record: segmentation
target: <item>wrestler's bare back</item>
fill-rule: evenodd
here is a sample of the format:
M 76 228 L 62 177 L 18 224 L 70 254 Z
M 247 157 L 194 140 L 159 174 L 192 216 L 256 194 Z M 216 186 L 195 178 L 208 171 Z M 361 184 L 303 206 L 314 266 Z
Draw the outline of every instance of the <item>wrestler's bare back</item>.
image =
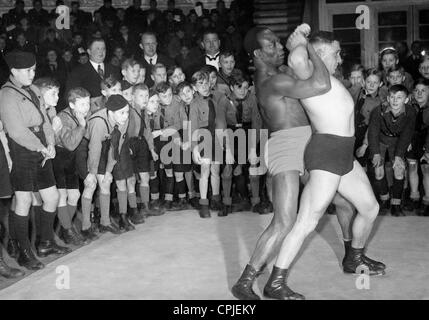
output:
M 303 99 L 301 101 L 310 119 L 314 131 L 318 133 L 334 134 L 339 136 L 350 137 L 354 136 L 354 103 L 350 94 L 340 81 L 331 75 L 330 77 L 331 83 L 331 88 L 327 93 L 309 98 Z
M 275 131 L 309 125 L 309 122 L 306 114 L 299 100 L 287 97 L 278 93 L 274 90 L 270 80 L 271 80 L 272 75 L 268 74 L 265 72 L 256 72 L 256 91 L 260 108 L 260 112 L 263 119 L 268 128 L 271 132 L 275 132 Z

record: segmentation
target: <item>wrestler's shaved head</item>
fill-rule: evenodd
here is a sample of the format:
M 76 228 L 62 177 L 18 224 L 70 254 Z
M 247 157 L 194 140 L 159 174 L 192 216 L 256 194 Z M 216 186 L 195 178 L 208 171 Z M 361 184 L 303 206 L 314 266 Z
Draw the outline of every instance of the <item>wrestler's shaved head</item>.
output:
M 258 26 L 260 27 L 255 27 L 249 30 L 246 35 L 243 42 L 245 50 L 250 57 L 253 57 L 254 53 L 254 51 L 261 48 L 261 45 L 258 38 L 263 31 L 270 30 L 266 27 L 264 27 Z
M 342 63 L 340 43 L 335 37 L 333 32 L 323 31 L 318 31 L 311 35 L 309 39 L 309 43 L 312 44 L 315 50 L 325 64 L 329 72 L 333 75 L 338 66 Z
M 267 27 L 255 27 L 250 30 L 246 35 L 244 42 L 245 51 L 246 50 L 250 57 L 254 58 L 256 55 L 257 59 L 267 66 L 272 67 L 278 67 L 282 65 L 284 61 L 284 48 L 279 39 L 277 35 Z

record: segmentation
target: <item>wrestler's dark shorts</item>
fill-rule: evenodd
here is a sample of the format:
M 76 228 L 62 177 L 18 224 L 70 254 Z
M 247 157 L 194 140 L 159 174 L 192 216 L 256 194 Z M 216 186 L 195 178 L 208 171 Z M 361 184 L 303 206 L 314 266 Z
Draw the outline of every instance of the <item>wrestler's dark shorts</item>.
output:
M 12 186 L 15 191 L 30 192 L 35 192 L 52 187 L 56 185 L 52 164 L 52 160 L 47 160 L 42 168 L 43 156 L 40 152 L 31 151 L 24 147 L 16 143 L 13 139 L 9 138 L 8 140 L 9 144 L 10 154 L 13 164 L 10 176 Z M 39 131 L 37 132 L 33 132 L 43 143 L 45 140 L 43 131 Z
M 304 154 L 304 159 L 305 167 L 308 171 L 317 170 L 321 170 L 330 172 L 340 176 L 346 175 L 348 173 L 353 170 L 354 155 L 353 153 L 354 149 L 355 137 L 345 137 L 329 134 L 322 134 L 316 133 L 312 135 Z
M 5 152 L 3 145 L 0 140 L 0 182 L 1 180 L 0 187 L 0 198 L 10 197 L 13 193 L 12 184 L 11 186 L 9 169 Z
M 131 153 L 130 149 L 129 140 L 125 139 L 122 146 L 119 157 L 119 160 L 115 165 L 112 172 L 112 175 L 115 180 L 118 181 L 130 178 L 134 175 L 134 169 L 133 162 L 131 158 Z
M 76 153 L 61 147 L 56 147 L 56 155 L 53 160 L 53 167 L 56 184 L 58 189 L 79 189 L 79 178 L 76 171 Z
M 130 139 L 130 148 L 132 153 L 131 157 L 133 161 L 133 167 L 135 173 L 146 172 L 150 172 L 150 166 L 152 159 L 152 155 L 149 148 L 147 141 L 144 137 L 134 137 Z

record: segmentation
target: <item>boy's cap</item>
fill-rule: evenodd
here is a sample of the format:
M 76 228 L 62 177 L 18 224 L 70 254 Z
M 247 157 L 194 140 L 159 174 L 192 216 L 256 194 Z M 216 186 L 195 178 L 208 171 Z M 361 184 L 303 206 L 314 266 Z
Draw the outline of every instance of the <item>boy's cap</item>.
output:
M 123 108 L 127 106 L 128 105 L 128 101 L 121 95 L 111 95 L 108 99 L 106 103 L 106 106 L 107 110 L 112 111 L 114 112 Z
M 10 69 L 14 68 L 15 69 L 26 69 L 30 68 L 36 64 L 36 59 L 34 54 L 29 52 L 19 51 L 15 50 L 11 52 L 10 52 L 5 56 L 5 60 Z

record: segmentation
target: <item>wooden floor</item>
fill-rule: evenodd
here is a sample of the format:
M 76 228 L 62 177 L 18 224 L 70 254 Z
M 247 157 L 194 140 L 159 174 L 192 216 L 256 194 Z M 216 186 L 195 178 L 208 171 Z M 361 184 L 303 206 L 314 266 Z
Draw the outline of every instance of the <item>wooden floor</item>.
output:
M 238 213 L 222 218 L 213 215 L 212 219 L 200 219 L 195 211 L 183 211 L 149 219 L 134 231 L 117 236 L 110 234 L 103 235 L 99 240 L 58 259 L 43 260 L 47 265 L 45 269 L 30 274 L 18 281 L 0 279 L 0 299 L 216 299 L 234 299 L 230 292 L 231 287 L 237 279 L 253 251 L 257 239 L 271 219 L 271 215 L 263 216 L 253 213 Z M 387 264 L 387 275 L 379 277 L 370 278 L 365 290 L 356 275 L 344 275 L 338 265 L 344 253 L 338 223 L 335 216 L 325 215 L 316 231 L 307 240 L 289 276 L 289 283 L 292 289 L 305 295 L 307 299 L 429 299 L 429 218 L 412 216 L 395 218 L 388 216 L 378 218 L 371 239 L 368 251 L 369 256 L 382 261 Z M 254 290 L 260 294 L 269 276 L 268 270 L 258 280 Z M 61 289 L 68 272 L 69 288 Z M 15 262 L 9 259 L 9 263 L 16 266 Z

